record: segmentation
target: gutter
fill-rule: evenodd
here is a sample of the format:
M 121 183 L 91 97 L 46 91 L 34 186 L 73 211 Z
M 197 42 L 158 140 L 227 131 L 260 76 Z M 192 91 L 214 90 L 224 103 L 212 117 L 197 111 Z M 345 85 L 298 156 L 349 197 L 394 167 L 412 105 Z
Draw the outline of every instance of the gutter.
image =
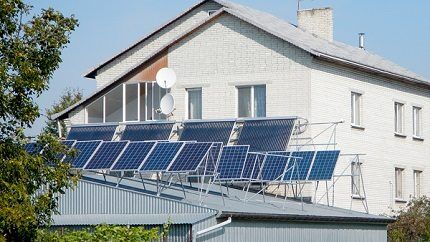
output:
M 205 234 L 217 229 L 225 226 L 231 223 L 232 222 L 232 218 L 231 217 L 227 217 L 229 218 L 225 221 L 215 225 L 199 231 L 197 231 L 193 237 L 193 242 L 194 242 L 198 239 L 196 238 L 199 237 Z
M 395 219 L 386 217 L 373 218 L 369 217 L 350 217 L 328 216 L 308 215 L 286 214 L 272 214 L 254 213 L 232 212 L 224 212 L 217 218 L 222 218 L 229 217 L 227 218 L 248 219 L 275 220 L 279 222 L 280 221 L 310 222 L 325 222 L 348 223 L 375 224 L 384 224 L 384 225 L 392 223 L 396 221 Z

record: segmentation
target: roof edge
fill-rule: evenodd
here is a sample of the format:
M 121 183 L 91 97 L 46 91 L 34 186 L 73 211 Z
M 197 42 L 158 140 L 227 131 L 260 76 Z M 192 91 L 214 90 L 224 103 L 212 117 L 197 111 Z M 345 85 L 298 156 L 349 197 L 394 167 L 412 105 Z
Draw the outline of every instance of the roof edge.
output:
M 372 217 L 350 217 L 328 216 L 308 215 L 286 214 L 270 214 L 252 213 L 230 212 L 227 211 L 218 216 L 218 218 L 225 218 L 229 217 L 241 219 L 254 219 L 256 218 L 265 220 L 288 221 L 297 221 L 310 222 L 308 221 L 319 222 L 353 223 L 370 224 L 379 224 L 386 225 L 397 221 L 393 218 L 384 217 L 380 216 L 380 218 Z

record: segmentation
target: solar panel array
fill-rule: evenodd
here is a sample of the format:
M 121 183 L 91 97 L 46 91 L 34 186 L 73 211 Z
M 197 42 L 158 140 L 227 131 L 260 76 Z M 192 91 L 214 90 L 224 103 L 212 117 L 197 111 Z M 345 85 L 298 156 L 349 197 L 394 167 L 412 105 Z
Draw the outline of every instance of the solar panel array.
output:
M 137 171 L 144 160 L 150 152 L 156 143 L 155 141 L 149 142 L 139 141 L 135 141 L 129 143 L 123 152 L 118 158 L 112 166 L 110 170 L 117 171 Z
M 213 143 L 202 142 L 204 143 L 186 143 L 181 150 L 176 158 L 173 162 L 168 169 L 168 171 L 173 172 L 189 172 L 196 171 L 197 169 L 203 161 L 205 157 L 207 157 L 209 151 Z
M 162 143 L 157 143 L 152 151 L 149 155 L 144 161 L 143 165 L 140 169 L 141 172 L 150 171 L 165 171 L 169 166 L 176 156 L 178 152 L 184 144 L 183 142 L 164 142 Z
M 92 156 L 99 146 L 100 146 L 102 142 L 101 140 L 98 140 L 94 141 L 78 141 L 74 146 L 74 148 L 78 151 L 76 156 L 70 160 L 72 168 L 82 169 L 87 162 Z
M 246 180 L 257 180 L 264 160 L 264 155 L 259 153 L 248 153 L 246 160 L 244 164 L 241 177 Z
M 314 161 L 312 165 L 312 168 L 309 174 L 308 180 L 330 180 L 332 177 L 335 166 L 339 156 L 340 152 L 339 150 L 332 150 L 328 151 L 318 151 L 315 156 Z
M 86 164 L 83 168 L 86 170 L 92 170 L 109 169 L 124 149 L 128 143 L 128 141 L 104 141 L 100 146 L 89 161 Z
M 191 122 L 185 122 L 184 127 L 179 140 L 183 141 L 187 141 L 194 140 L 198 142 L 222 142 L 225 146 L 228 142 L 235 123 L 235 121 L 221 121 L 199 122 L 193 121 Z
M 43 148 L 43 147 L 39 146 L 41 145 L 35 142 L 30 142 L 26 144 L 25 144 L 24 148 L 27 152 L 28 153 L 32 155 L 39 154 L 42 152 Z
M 96 140 L 111 141 L 115 133 L 117 126 L 118 125 L 104 125 L 102 126 L 78 126 L 72 127 L 67 137 L 68 140 L 89 141 L 92 140 Z
M 240 145 L 249 145 L 251 153 L 252 152 L 282 151 L 287 149 L 287 146 L 294 128 L 296 118 L 287 118 L 283 119 L 263 119 L 245 120 L 244 124 L 240 133 L 237 144 Z
M 123 133 L 121 138 L 122 140 L 137 141 L 143 141 L 168 140 L 172 130 L 174 123 L 172 122 L 162 122 L 158 123 L 133 124 L 127 125 Z
M 241 179 L 241 175 L 243 168 L 247 155 L 250 146 L 244 145 L 238 145 L 234 146 L 227 146 L 223 147 L 221 155 L 219 161 L 217 172 L 220 174 L 218 179 L 223 180 L 237 180 Z

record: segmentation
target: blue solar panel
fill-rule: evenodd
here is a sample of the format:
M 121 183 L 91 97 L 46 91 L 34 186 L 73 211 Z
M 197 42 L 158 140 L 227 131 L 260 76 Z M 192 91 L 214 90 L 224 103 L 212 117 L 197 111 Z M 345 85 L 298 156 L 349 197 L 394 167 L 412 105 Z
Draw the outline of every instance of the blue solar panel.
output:
M 207 159 L 207 155 L 213 143 L 205 143 L 186 143 L 181 150 L 176 158 L 173 162 L 168 169 L 168 171 L 175 172 L 189 172 L 196 171 L 201 164 L 205 157 Z
M 76 141 L 77 140 L 62 140 L 61 143 L 67 147 L 67 150 L 69 150 L 75 145 Z M 57 158 L 62 160 L 63 159 L 65 158 L 65 154 L 58 154 Z
M 68 140 L 89 141 L 92 140 L 96 140 L 111 141 L 115 133 L 117 125 L 104 125 L 102 126 L 86 126 L 72 127 L 67 137 Z
M 73 158 L 70 160 L 72 168 L 82 169 L 84 166 L 94 153 L 100 145 L 102 142 L 101 140 L 97 140 L 95 141 L 78 141 L 74 146 L 74 147 L 77 151 L 77 155 Z
M 183 142 L 164 142 L 162 143 L 157 143 L 151 152 L 145 160 L 141 168 L 140 167 L 140 171 L 166 171 L 170 164 L 174 159 L 184 144 Z
M 284 119 L 263 119 L 245 120 L 244 124 L 240 133 L 237 144 L 240 145 L 250 145 L 250 152 L 262 152 L 278 150 L 286 150 L 291 135 L 293 131 L 296 118 L 286 118 Z
M 179 140 L 184 141 L 195 140 L 199 142 L 222 142 L 225 146 L 228 142 L 235 123 L 235 121 L 193 121 L 191 122 L 185 122 L 184 127 Z
M 234 180 L 241 179 L 241 175 L 244 164 L 246 160 L 248 149 L 249 151 L 249 146 L 243 146 L 245 145 L 240 146 L 236 145 L 237 146 L 224 146 L 220 157 L 218 166 L 217 171 L 219 175 L 218 179 L 225 180 Z
M 213 172 L 216 170 L 216 167 L 218 163 L 221 152 L 223 146 L 221 142 L 216 142 L 218 143 L 213 143 L 209 153 L 209 158 L 207 164 L 206 171 Z
M 134 124 L 127 125 L 121 138 L 122 140 L 139 141 L 143 141 L 168 140 L 172 130 L 174 123 L 172 122 L 162 122 L 158 123 Z
M 312 163 L 313 158 L 316 152 L 312 151 L 299 151 L 297 152 L 293 152 L 292 151 L 290 160 L 288 164 L 287 171 L 284 176 L 283 180 L 306 180 L 308 172 Z M 293 168 L 295 162 L 297 166 Z M 293 158 L 296 157 L 298 158 Z
M 104 141 L 100 146 L 96 152 L 93 156 L 87 163 L 84 167 L 85 170 L 90 170 L 109 169 L 124 149 L 128 143 L 128 141 Z
M 308 179 L 309 180 L 330 180 L 332 177 L 340 152 L 339 150 L 332 150 L 328 151 L 317 151 Z
M 249 179 L 254 180 L 256 180 L 259 176 L 262 165 L 263 164 L 264 156 L 263 154 L 255 153 L 248 153 L 245 163 L 243 168 L 241 178 L 249 180 Z
M 134 171 L 138 169 L 153 147 L 155 146 L 156 142 L 152 142 L 134 141 L 135 142 L 130 142 L 123 152 L 122 154 L 112 166 L 111 170 L 118 170 L 127 171 L 125 170 Z
M 288 163 L 289 157 L 280 155 L 266 155 L 264 161 L 263 167 L 261 171 L 260 179 L 264 181 L 272 181 L 280 179 L 282 179 L 282 175 L 283 175 L 285 170 Z
M 30 142 L 26 144 L 25 144 L 24 148 L 27 152 L 28 153 L 32 155 L 39 154 L 42 152 L 43 147 L 39 144 L 35 142 Z

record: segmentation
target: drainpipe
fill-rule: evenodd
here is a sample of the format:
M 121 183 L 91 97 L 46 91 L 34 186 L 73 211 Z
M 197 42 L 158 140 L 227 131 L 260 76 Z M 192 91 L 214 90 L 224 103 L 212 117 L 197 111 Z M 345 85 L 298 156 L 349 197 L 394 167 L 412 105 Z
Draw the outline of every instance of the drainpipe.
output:
M 62 136 L 62 130 L 61 121 L 59 120 L 57 120 L 57 123 L 58 135 L 60 139 Z
M 193 242 L 195 242 L 197 241 L 197 237 L 199 237 L 205 234 L 217 229 L 225 226 L 231 223 L 232 222 L 232 218 L 230 217 L 225 221 L 215 225 L 199 231 L 197 231 L 193 237 Z

